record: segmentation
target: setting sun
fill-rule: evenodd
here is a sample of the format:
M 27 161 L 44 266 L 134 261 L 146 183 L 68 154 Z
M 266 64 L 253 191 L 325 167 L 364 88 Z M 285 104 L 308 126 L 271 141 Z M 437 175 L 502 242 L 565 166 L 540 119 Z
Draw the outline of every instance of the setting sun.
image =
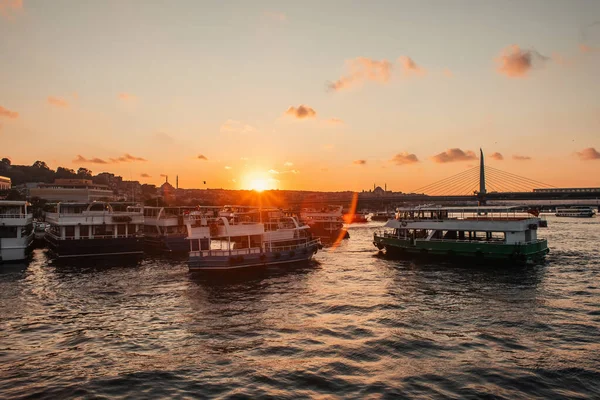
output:
M 259 192 L 261 192 L 267 189 L 268 189 L 268 182 L 264 179 L 253 179 L 250 183 L 250 189 Z

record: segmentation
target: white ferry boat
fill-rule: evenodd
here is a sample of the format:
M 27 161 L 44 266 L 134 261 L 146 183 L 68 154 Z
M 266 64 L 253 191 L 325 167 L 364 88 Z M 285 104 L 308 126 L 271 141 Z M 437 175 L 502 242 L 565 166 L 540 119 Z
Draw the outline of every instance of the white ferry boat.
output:
M 194 221 L 188 220 L 187 225 L 190 250 L 188 264 L 190 271 L 196 272 L 248 268 L 301 262 L 310 260 L 320 247 L 320 239 L 314 239 L 310 233 L 308 226 L 300 224 L 296 218 L 284 215 L 280 210 L 247 210 L 241 214 L 233 213 L 229 210 L 223 210 L 224 215 L 214 218 L 203 217 Z
M 189 244 L 186 239 L 188 234 L 186 225 L 186 221 L 191 218 L 195 219 L 206 215 L 215 216 L 219 207 L 206 207 L 202 209 L 198 207 L 153 207 L 143 206 L 144 224 L 144 240 L 147 247 L 152 249 L 176 253 L 185 252 L 189 252 Z M 130 210 L 137 210 L 137 207 L 129 207 Z
M 319 238 L 325 242 L 333 242 L 342 239 L 349 238 L 349 233 L 344 229 L 343 206 L 329 206 L 318 210 L 307 208 L 301 210 L 300 215 L 300 221 L 310 227 L 310 229 L 314 236 Z
M 50 249 L 58 258 L 102 256 L 114 256 L 131 255 L 138 256 L 143 254 L 143 230 L 144 218 L 140 208 L 136 210 L 127 209 L 126 205 L 99 201 L 90 203 L 56 203 L 51 211 L 46 213 L 46 222 L 50 225 L 46 233 L 46 238 Z
M 29 208 L 30 204 L 25 201 L 16 201 L 0 200 L 0 262 L 7 262 L 18 261 L 26 259 L 31 249 L 34 236 L 33 227 L 33 217 Z
M 387 222 L 384 231 L 374 234 L 374 245 L 381 250 L 385 249 L 387 253 L 412 256 L 439 256 L 449 260 L 460 258 L 470 258 L 479 261 L 506 261 L 519 264 L 542 260 L 549 251 L 546 240 L 537 238 L 537 232 L 541 219 L 534 216 L 517 213 L 519 207 L 428 207 L 403 208 L 399 209 L 396 218 Z
M 564 217 L 585 218 L 589 218 L 594 217 L 595 213 L 592 207 L 580 206 L 574 206 L 576 207 L 564 208 L 557 208 L 555 216 L 560 217 Z

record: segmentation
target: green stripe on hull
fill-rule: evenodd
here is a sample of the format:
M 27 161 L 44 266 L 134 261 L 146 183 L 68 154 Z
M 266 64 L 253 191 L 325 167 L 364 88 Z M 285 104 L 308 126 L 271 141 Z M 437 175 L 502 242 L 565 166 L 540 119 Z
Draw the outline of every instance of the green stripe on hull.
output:
M 374 244 L 379 248 L 384 248 L 391 253 L 399 253 L 423 255 L 431 255 L 452 257 L 453 256 L 488 259 L 493 260 L 512 260 L 525 262 L 529 261 L 542 259 L 549 251 L 545 239 L 530 243 L 524 244 L 515 244 L 493 243 L 481 241 L 414 241 L 394 238 L 374 236 Z

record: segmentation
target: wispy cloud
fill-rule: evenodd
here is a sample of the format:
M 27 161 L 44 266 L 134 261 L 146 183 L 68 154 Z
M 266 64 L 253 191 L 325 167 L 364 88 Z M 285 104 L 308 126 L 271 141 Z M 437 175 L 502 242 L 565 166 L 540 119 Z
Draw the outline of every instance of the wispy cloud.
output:
M 293 166 L 293 163 L 289 161 L 287 161 L 284 163 L 285 164 L 283 165 L 288 167 Z
M 512 158 L 513 160 L 520 161 L 527 161 L 533 159 L 529 156 L 523 155 L 513 155 Z
M 595 148 L 591 147 L 589 148 L 584 149 L 580 152 L 576 153 L 578 157 L 582 160 L 596 160 L 600 159 L 600 152 L 598 152 Z
M 139 157 L 133 156 L 128 153 L 127 153 L 122 156 L 117 158 L 110 158 L 111 162 L 115 163 L 124 162 L 135 162 L 137 161 L 146 162 L 147 160 L 141 157 Z
M 402 152 L 395 155 L 391 160 L 391 162 L 395 163 L 397 165 L 406 165 L 413 164 L 419 162 L 418 157 L 414 154 L 410 154 L 406 152 Z
M 208 159 L 207 157 L 201 154 L 197 156 L 197 159 L 207 161 Z
M 366 165 L 367 161 L 363 159 L 357 159 L 359 160 L 355 160 L 354 159 L 353 164 L 358 165 Z
M 301 105 L 297 107 L 290 106 L 286 111 L 285 114 L 294 117 L 298 119 L 313 118 L 315 118 L 317 113 L 314 109 L 308 106 L 304 105 Z
M 89 159 L 84 157 L 80 155 L 76 155 L 78 156 L 71 162 L 78 164 L 109 164 L 109 162 L 105 160 L 95 157 Z
M 152 177 L 148 174 L 146 173 L 142 173 L 139 175 L 143 178 L 150 178 Z
M 442 72 L 445 77 L 452 78 L 454 76 L 453 72 L 449 69 L 448 68 L 444 68 Z
M 498 152 L 495 152 L 489 156 L 491 157 L 489 158 L 500 161 L 505 159 L 504 158 L 502 154 Z
M 344 121 L 338 118 L 330 118 L 330 119 L 326 121 L 330 124 L 337 125 L 344 124 Z
M 0 0 L 0 17 L 9 18 L 13 17 L 18 13 L 22 11 L 23 7 L 23 0 Z
M 232 168 L 231 166 L 225 166 L 224 169 L 229 170 L 233 169 Z
M 437 163 L 444 163 L 473 160 L 478 159 L 473 151 L 464 151 L 459 148 L 451 148 L 432 157 L 432 160 Z
M 550 59 L 533 50 L 522 49 L 517 45 L 513 45 L 504 49 L 499 57 L 496 58 L 497 65 L 497 72 L 511 78 L 520 78 L 528 76 L 531 69 L 540 65 Z
M 274 169 L 270 169 L 268 172 L 271 174 L 277 175 L 278 173 L 279 175 L 279 171 L 278 171 Z
M 18 112 L 15 112 L 0 106 L 0 117 L 11 118 L 9 119 L 14 119 L 18 118 L 19 114 Z
M 174 140 L 172 136 L 164 132 L 155 132 L 152 136 L 153 139 L 157 141 L 161 142 L 165 144 L 172 143 Z
M 68 107 L 69 105 L 68 101 L 63 98 L 59 97 L 50 96 L 47 98 L 47 102 L 51 105 L 64 108 Z
M 137 99 L 138 98 L 134 95 L 130 93 L 123 92 L 118 94 L 118 99 L 122 100 L 123 101 L 132 101 Z
M 256 132 L 256 128 L 248 124 L 243 123 L 239 121 L 229 119 L 221 125 L 220 130 L 221 133 L 239 133 L 243 134 Z
M 365 57 L 359 57 L 345 62 L 348 70 L 348 74 L 341 77 L 337 80 L 328 84 L 328 88 L 333 91 L 337 91 L 345 89 L 365 81 L 374 81 L 382 83 L 386 83 L 391 79 L 393 65 L 389 60 L 376 60 Z
M 426 70 L 417 65 L 413 59 L 407 56 L 402 56 L 398 58 L 398 62 L 401 67 L 403 75 L 414 75 L 421 76 L 426 74 Z

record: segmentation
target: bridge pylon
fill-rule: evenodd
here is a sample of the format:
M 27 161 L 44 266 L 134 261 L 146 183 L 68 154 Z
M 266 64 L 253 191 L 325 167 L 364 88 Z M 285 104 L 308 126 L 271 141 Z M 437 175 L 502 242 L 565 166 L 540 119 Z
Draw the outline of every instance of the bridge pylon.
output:
M 485 182 L 485 168 L 484 157 L 482 149 L 480 147 L 480 160 L 479 183 L 479 190 L 477 194 L 478 204 L 481 206 L 486 205 L 486 194 L 487 194 Z

